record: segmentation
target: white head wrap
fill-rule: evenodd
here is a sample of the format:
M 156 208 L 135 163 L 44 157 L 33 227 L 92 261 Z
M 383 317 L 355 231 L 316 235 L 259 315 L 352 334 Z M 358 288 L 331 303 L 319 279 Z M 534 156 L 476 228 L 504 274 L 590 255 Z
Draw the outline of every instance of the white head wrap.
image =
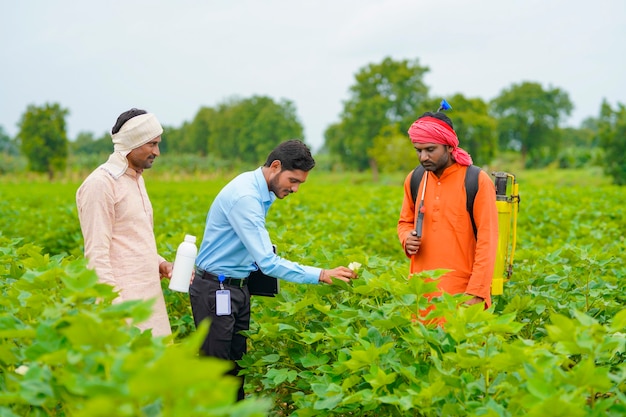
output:
M 114 152 L 103 166 L 114 178 L 118 178 L 125 172 L 128 167 L 128 161 L 126 157 L 131 151 L 147 143 L 161 135 L 164 130 L 154 114 L 150 113 L 146 113 L 133 117 L 123 124 L 118 132 L 111 135 L 114 146 Z
M 159 136 L 163 133 L 163 129 L 155 115 L 151 113 L 146 113 L 132 118 L 125 122 L 117 133 L 111 135 L 114 146 L 114 151 L 122 153 L 125 157 L 132 150 L 145 144 Z

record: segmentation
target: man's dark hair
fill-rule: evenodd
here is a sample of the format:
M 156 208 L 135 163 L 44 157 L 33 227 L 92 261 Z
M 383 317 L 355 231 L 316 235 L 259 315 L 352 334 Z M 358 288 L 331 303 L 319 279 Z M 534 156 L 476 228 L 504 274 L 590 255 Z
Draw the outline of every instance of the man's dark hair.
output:
M 112 135 L 118 133 L 121 128 L 127 121 L 136 116 L 147 113 L 147 111 L 135 108 L 133 108 L 123 113 L 117 118 L 116 122 L 111 131 Z
M 448 116 L 441 112 L 425 112 L 421 117 L 420 115 L 419 119 L 429 116 L 443 121 L 447 124 L 453 129 L 454 129 L 453 124 L 451 120 Z
M 309 148 L 300 140 L 293 139 L 281 143 L 270 153 L 264 165 L 264 166 L 269 167 L 273 161 L 278 160 L 281 162 L 281 170 L 299 170 L 307 172 L 311 170 L 315 165 L 315 161 L 312 156 Z

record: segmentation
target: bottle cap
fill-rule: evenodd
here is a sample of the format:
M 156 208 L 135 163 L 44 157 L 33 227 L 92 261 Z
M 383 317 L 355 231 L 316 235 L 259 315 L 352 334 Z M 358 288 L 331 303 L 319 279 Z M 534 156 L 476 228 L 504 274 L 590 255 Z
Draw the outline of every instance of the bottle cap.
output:
M 185 235 L 184 241 L 194 243 L 196 242 L 196 237 L 193 235 Z

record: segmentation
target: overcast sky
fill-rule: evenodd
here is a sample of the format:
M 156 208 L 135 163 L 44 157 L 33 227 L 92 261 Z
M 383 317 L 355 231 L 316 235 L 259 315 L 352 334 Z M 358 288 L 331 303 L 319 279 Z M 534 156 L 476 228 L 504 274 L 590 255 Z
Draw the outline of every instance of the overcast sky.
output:
M 232 97 L 246 98 L 258 94 L 293 101 L 305 130 L 305 140 L 317 150 L 323 142 L 323 130 L 337 121 L 357 71 L 368 64 L 381 62 L 385 57 L 414 60 L 430 69 L 424 79 L 433 97 L 447 97 L 456 93 L 489 100 L 513 84 L 528 81 L 538 82 L 546 88 L 558 87 L 568 93 L 576 109 L 566 124 L 577 127 L 587 116 L 597 117 L 603 98 L 613 106 L 626 103 L 626 0 L 457 0 L 437 1 L 407 0 L 223 0 L 97 0 L 0 0 L 0 124 L 11 137 L 18 132 L 16 126 L 28 106 L 56 102 L 71 112 L 66 120 L 70 139 L 83 130 L 99 135 L 109 131 L 120 113 L 134 106 L 155 113 L 163 125 L 178 127 L 191 120 L 202 106 L 213 107 Z

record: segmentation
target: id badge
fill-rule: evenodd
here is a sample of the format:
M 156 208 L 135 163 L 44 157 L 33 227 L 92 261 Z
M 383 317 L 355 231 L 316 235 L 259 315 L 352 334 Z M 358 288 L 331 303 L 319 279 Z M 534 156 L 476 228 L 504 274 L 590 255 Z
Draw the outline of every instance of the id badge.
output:
M 216 290 L 216 316 L 231 315 L 231 307 L 230 290 Z

